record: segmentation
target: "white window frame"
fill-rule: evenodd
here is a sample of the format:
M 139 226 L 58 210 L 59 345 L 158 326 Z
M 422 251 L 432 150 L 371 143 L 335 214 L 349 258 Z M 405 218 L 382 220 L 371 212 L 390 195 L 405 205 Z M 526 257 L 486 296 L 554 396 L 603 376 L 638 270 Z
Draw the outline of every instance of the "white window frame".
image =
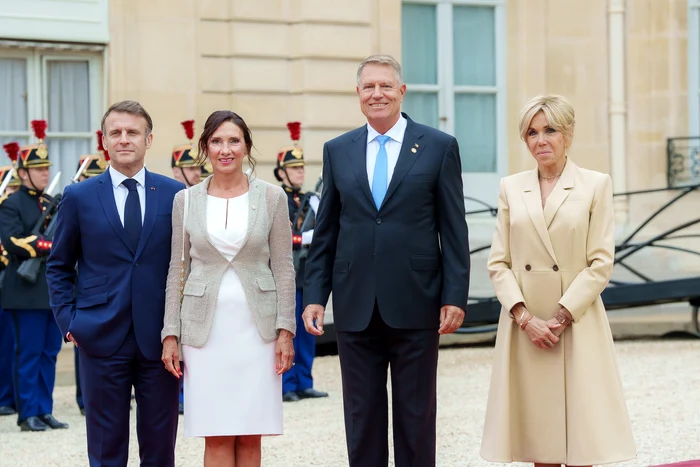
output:
M 689 0 L 688 5 L 688 85 L 689 107 L 689 136 L 695 136 L 700 135 L 700 0 Z
M 495 206 L 497 200 L 500 178 L 508 174 L 507 141 L 506 59 L 505 10 L 505 0 L 402 0 L 406 4 L 436 5 L 438 58 L 437 63 L 438 84 L 430 85 L 422 85 L 408 84 L 408 92 L 438 92 L 438 102 L 439 129 L 451 135 L 455 135 L 455 95 L 461 93 L 481 93 L 496 94 L 496 172 L 463 172 L 464 194 L 481 200 Z M 494 8 L 495 34 L 495 66 L 496 86 L 463 86 L 454 84 L 453 41 L 453 6 L 485 6 Z M 484 207 L 467 201 L 467 210 Z
M 20 49 L 0 47 L 0 58 L 24 58 L 27 62 L 27 131 L 0 131 L 0 136 L 7 137 L 22 137 L 27 138 L 30 144 L 35 143 L 36 139 L 29 123 L 32 120 L 42 119 L 46 120 L 48 113 L 48 61 L 88 61 L 89 71 L 90 114 L 89 119 L 92 130 L 88 132 L 57 132 L 51 131 L 51 124 L 49 120 L 46 139 L 82 138 L 90 138 L 89 148 L 96 150 L 97 145 L 95 132 L 99 127 L 105 103 L 106 76 L 105 69 L 105 51 L 82 52 L 69 50 L 64 53 L 60 51 L 39 47 Z M 62 178 L 67 175 L 72 176 L 72 174 L 62 174 Z

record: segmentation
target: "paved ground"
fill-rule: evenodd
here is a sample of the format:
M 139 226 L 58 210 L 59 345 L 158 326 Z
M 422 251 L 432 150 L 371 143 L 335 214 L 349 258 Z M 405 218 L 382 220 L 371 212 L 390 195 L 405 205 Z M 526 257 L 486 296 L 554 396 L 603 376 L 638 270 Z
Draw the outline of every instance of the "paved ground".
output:
M 700 458 L 700 341 L 686 340 L 619 341 L 616 346 L 639 454 L 637 460 L 618 465 L 626 467 L 651 465 Z M 441 350 L 439 372 L 438 465 L 459 467 L 498 465 L 486 463 L 478 456 L 493 350 L 490 346 L 463 348 L 445 348 Z M 318 387 L 330 391 L 331 395 L 328 399 L 285 404 L 285 436 L 264 440 L 263 465 L 273 467 L 346 466 L 339 373 L 337 357 L 318 358 L 314 369 Z M 74 403 L 74 387 L 58 386 L 55 393 L 56 403 L 55 416 L 72 424 L 69 430 L 32 434 L 19 432 L 12 417 L 0 418 L 0 467 L 81 467 L 86 465 L 84 422 Z M 177 450 L 177 465 L 185 467 L 201 465 L 202 441 L 198 439 L 185 439 L 179 436 Z M 130 465 L 138 466 L 135 434 L 132 430 Z

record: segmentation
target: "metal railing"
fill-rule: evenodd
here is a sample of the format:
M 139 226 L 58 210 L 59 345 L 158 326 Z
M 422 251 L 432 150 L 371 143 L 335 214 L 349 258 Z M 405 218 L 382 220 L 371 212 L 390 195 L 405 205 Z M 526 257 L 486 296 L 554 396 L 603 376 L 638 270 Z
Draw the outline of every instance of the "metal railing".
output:
M 667 180 L 669 188 L 691 185 L 700 183 L 700 136 L 694 136 L 690 137 L 676 137 L 667 139 Z
M 663 249 L 700 257 L 700 251 L 667 243 L 671 241 L 682 239 L 700 238 L 700 233 L 684 233 L 690 228 L 700 223 L 699 211 L 693 211 L 677 225 L 670 227 L 644 240 L 637 240 L 646 227 L 656 218 L 690 193 L 700 193 L 700 179 L 696 183 L 683 186 L 616 193 L 614 197 L 625 197 L 664 192 L 677 192 L 673 197 L 649 215 L 629 234 L 615 245 L 615 265 L 625 269 L 639 280 L 635 282 L 612 280 L 603 293 L 603 300 L 608 310 L 674 302 L 689 302 L 692 308 L 691 322 L 695 332 L 700 334 L 699 310 L 700 306 L 700 273 L 690 278 L 657 281 L 630 265 L 628 260 L 634 255 L 645 249 Z M 468 311 L 464 327 L 458 332 L 467 333 L 494 331 L 500 312 L 500 306 L 495 296 L 485 297 L 469 296 L 470 306 L 474 312 L 471 320 Z M 467 212 L 467 220 L 471 214 L 482 214 L 487 212 L 496 217 L 497 209 L 481 201 L 466 197 L 468 201 L 477 202 L 486 208 Z M 491 244 L 475 247 L 470 250 L 470 255 L 490 249 Z

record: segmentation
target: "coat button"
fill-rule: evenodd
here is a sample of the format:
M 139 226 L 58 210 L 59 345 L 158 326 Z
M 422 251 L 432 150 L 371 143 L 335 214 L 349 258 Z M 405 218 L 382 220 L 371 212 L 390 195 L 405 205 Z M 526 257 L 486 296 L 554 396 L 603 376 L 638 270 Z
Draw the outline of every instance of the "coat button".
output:
M 559 270 L 558 266 L 555 263 L 552 268 L 555 272 Z
M 526 272 L 527 271 L 530 271 L 531 269 L 531 267 L 528 263 L 525 267 Z
M 381 218 L 377 218 L 376 221 L 376 222 L 378 225 L 382 223 L 382 219 Z
M 253 209 L 251 210 L 256 210 L 256 206 L 254 205 L 250 207 Z

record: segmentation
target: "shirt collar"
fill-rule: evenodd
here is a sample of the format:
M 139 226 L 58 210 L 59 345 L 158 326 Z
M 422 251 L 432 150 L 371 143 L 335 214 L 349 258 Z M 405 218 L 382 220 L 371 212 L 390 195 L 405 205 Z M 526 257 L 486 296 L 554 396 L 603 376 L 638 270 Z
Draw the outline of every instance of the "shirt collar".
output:
M 119 172 L 111 166 L 108 168 L 111 178 L 112 184 L 115 189 L 119 187 L 125 179 L 130 178 Z M 145 187 L 145 165 L 140 171 L 131 178 L 135 180 L 141 187 Z
M 402 143 L 407 125 L 407 119 L 401 115 L 399 119 L 395 125 L 389 130 L 384 134 L 399 143 Z M 367 141 L 368 144 L 381 134 L 375 130 L 368 122 L 367 125 L 368 132 Z

